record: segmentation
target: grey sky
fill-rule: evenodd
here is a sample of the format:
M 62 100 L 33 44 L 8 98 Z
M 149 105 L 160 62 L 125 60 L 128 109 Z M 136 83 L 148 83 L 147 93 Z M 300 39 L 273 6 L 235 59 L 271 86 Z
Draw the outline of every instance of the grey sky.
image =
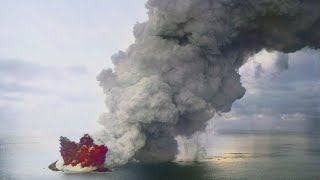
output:
M 319 119 L 320 105 L 320 97 L 319 93 L 320 87 L 320 52 L 309 49 L 302 49 L 304 50 L 289 54 L 287 58 L 288 67 L 279 71 L 279 59 L 275 58 L 274 55 L 270 54 L 265 51 L 250 59 L 249 62 L 240 69 L 241 78 L 243 83 L 247 90 L 246 95 L 240 100 L 235 102 L 231 112 L 223 115 L 219 119 L 218 127 L 222 129 L 253 130 L 280 130 L 311 131 L 318 130 L 320 127 L 318 123 Z
M 29 1 L 9 0 L 2 0 L 0 4 L 0 93 L 0 114 L 1 132 L 22 133 L 26 131 L 36 133 L 51 132 L 85 132 L 94 128 L 95 123 L 99 116 L 104 110 L 104 97 L 95 77 L 105 66 L 111 66 L 110 56 L 120 49 L 124 49 L 133 42 L 132 28 L 135 23 L 144 21 L 147 17 L 144 5 L 144 0 L 132 1 L 121 0 L 117 1 L 72 1 L 54 0 L 43 1 L 33 0 Z
M 145 0 L 132 1 L 124 0 L 111 1 L 57 0 L 40 1 L 36 0 L 25 1 L 13 0 L 1 0 L 0 5 L 0 119 L 2 132 L 22 133 L 26 131 L 35 133 L 52 132 L 56 133 L 77 132 L 84 132 L 92 130 L 98 117 L 104 110 L 104 97 L 101 90 L 96 81 L 96 75 L 106 66 L 111 66 L 110 56 L 119 50 L 124 50 L 134 41 L 132 33 L 133 26 L 137 21 L 141 22 L 147 19 L 146 11 L 144 7 Z M 247 90 L 245 97 L 234 104 L 232 111 L 219 118 L 218 127 L 230 129 L 288 129 L 299 130 L 309 128 L 317 121 L 320 113 L 320 98 L 319 94 L 320 86 L 320 53 L 316 51 L 308 49 L 289 55 L 289 69 L 280 71 L 272 63 L 272 58 L 266 53 L 257 58 L 263 59 L 252 64 L 251 61 L 241 69 L 242 80 Z
M 144 0 L 132 1 L 123 0 L 113 1 L 99 1 L 69 0 L 71 1 L 55 0 L 42 1 L 34 0 L 29 1 L 9 0 L 2 0 L 0 3 L 0 22 L 1 26 L 0 35 L 0 55 L 6 58 L 25 59 L 30 61 L 56 65 L 74 65 L 72 64 L 83 65 L 92 68 L 97 71 L 106 65 L 106 59 L 119 49 L 124 49 L 133 41 L 132 30 L 133 25 L 138 21 L 144 21 L 146 18 L 146 11 L 144 8 Z

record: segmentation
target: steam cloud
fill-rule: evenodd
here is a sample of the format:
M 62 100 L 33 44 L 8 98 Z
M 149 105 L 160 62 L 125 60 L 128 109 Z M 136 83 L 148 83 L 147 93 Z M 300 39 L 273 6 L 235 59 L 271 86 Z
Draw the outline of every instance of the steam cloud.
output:
M 103 70 L 97 78 L 106 95 L 107 112 L 101 116 L 100 123 L 103 127 L 96 135 L 96 140 L 107 145 L 110 151 L 106 161 L 112 165 L 122 165 L 133 159 L 144 161 L 166 161 L 173 160 L 178 152 L 178 144 L 175 138 L 184 139 L 204 130 L 208 121 L 217 113 L 230 111 L 233 102 L 243 97 L 245 90 L 241 84 L 238 70 L 250 56 L 264 49 L 268 51 L 277 51 L 285 53 L 294 52 L 304 47 L 319 48 L 320 42 L 320 1 L 316 0 L 150 0 L 145 4 L 148 10 L 149 20 L 135 25 L 134 30 L 135 42 L 125 52 L 120 51 L 111 57 L 115 69 Z

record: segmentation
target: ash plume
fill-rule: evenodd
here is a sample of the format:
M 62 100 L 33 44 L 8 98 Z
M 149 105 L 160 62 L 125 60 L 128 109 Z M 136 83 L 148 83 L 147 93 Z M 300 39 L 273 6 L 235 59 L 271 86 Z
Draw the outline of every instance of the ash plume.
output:
M 134 30 L 135 42 L 125 51 L 120 51 L 111 57 L 115 69 L 107 69 L 102 71 L 97 78 L 106 95 L 106 103 L 107 109 L 100 119 L 101 129 L 95 136 L 96 140 L 107 145 L 110 150 L 106 162 L 112 165 L 122 165 L 133 159 L 144 161 L 169 161 L 174 159 L 178 152 L 178 144 L 175 137 L 190 138 L 194 134 L 204 130 L 207 122 L 217 113 L 230 111 L 232 105 L 235 100 L 242 98 L 245 93 L 240 81 L 239 69 L 249 57 L 264 49 L 268 51 L 278 51 L 284 53 L 294 52 L 304 47 L 319 48 L 320 42 L 320 1 L 316 0 L 150 0 L 145 4 L 148 10 L 149 20 L 135 25 Z

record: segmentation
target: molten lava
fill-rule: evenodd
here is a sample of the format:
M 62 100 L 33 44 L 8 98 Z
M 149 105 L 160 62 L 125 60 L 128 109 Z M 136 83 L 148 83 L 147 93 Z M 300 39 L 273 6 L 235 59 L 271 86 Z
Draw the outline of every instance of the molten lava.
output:
M 81 138 L 79 143 L 76 143 L 72 141 L 65 137 L 60 137 L 60 145 L 61 143 L 60 152 L 62 157 L 64 161 L 64 165 L 66 166 L 72 164 L 70 165 L 75 166 L 80 163 L 82 167 L 103 167 L 108 149 L 106 146 L 102 145 L 96 145 L 91 137 L 87 134 Z

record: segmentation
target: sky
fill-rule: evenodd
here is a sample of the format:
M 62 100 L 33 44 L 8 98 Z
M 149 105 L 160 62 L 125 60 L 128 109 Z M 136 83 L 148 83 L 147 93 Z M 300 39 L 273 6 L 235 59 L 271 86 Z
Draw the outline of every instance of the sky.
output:
M 28 1 L 10 0 L 0 0 L 0 92 L 0 132 L 17 133 L 31 132 L 39 135 L 44 132 L 63 133 L 67 131 L 76 132 L 85 132 L 93 128 L 99 116 L 104 110 L 104 97 L 96 77 L 103 68 L 111 67 L 111 62 L 109 57 L 120 49 L 124 50 L 134 41 L 132 30 L 135 23 L 146 21 L 147 15 L 144 6 L 144 0 L 129 1 L 125 0 L 110 1 L 60 0 L 50 0 L 44 1 L 32 0 Z
M 144 6 L 145 0 L 90 1 L 80 0 L 49 0 L 45 1 L 33 0 L 28 1 L 10 0 L 0 0 L 0 124 L 0 132 L 5 133 L 26 133 L 34 134 L 53 133 L 57 134 L 76 133 L 83 133 L 94 129 L 99 115 L 105 111 L 104 102 L 105 98 L 96 79 L 97 74 L 104 68 L 112 67 L 110 56 L 120 50 L 124 50 L 134 41 L 132 30 L 135 23 L 146 21 L 147 15 Z M 312 131 L 320 127 L 318 122 L 320 113 L 320 60 L 320 51 L 304 49 L 298 52 L 285 55 L 263 51 L 250 58 L 247 63 L 239 70 L 242 82 L 247 91 L 246 95 L 240 100 L 235 102 L 231 112 L 215 117 L 218 129 L 263 130 L 305 130 Z
M 241 67 L 239 71 L 243 85 L 247 90 L 245 96 L 241 99 L 236 101 L 233 105 L 231 112 L 224 114 L 217 118 L 217 127 L 222 129 L 239 130 L 255 130 L 278 131 L 305 131 L 312 132 L 320 130 L 320 93 L 320 51 L 305 48 L 297 52 L 288 54 L 284 54 L 276 52 L 268 52 L 263 50 L 249 59 L 247 63 Z

